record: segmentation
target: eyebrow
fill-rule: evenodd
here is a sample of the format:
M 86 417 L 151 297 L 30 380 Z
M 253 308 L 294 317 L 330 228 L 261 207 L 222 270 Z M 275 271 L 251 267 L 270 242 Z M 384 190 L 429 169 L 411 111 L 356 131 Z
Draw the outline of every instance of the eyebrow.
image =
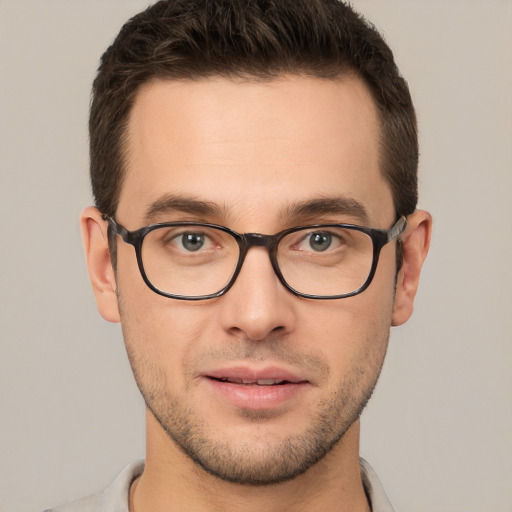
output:
M 323 197 L 305 201 L 290 205 L 283 213 L 283 217 L 295 219 L 296 218 L 313 217 L 329 215 L 348 215 L 355 218 L 363 224 L 367 224 L 369 220 L 369 216 L 367 211 L 363 204 L 354 198 L 349 198 L 341 196 L 335 196 L 333 197 Z
M 356 218 L 360 223 L 368 224 L 369 216 L 364 205 L 355 199 L 341 196 L 333 197 L 321 197 L 294 203 L 284 209 L 280 216 L 282 220 L 311 218 L 328 215 L 345 215 Z M 213 202 L 198 199 L 193 197 L 173 194 L 164 194 L 148 206 L 144 216 L 147 223 L 152 222 L 157 216 L 174 213 L 183 213 L 208 218 L 212 217 L 223 218 L 227 215 L 227 209 Z
M 192 197 L 170 194 L 165 194 L 149 205 L 145 212 L 144 218 L 149 222 L 153 220 L 156 216 L 161 215 L 179 212 L 194 215 L 206 217 L 221 217 L 225 209 L 215 203 L 197 199 Z

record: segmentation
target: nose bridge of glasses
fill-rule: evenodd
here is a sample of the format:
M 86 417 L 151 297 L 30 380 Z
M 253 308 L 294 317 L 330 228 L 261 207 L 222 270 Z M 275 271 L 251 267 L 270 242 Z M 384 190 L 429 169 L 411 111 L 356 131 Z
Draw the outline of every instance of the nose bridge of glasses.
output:
M 246 246 L 247 250 L 253 247 L 266 247 L 268 250 L 271 246 L 273 241 L 273 235 L 266 235 L 258 233 L 246 233 L 242 235 Z
M 239 245 L 241 250 L 237 269 L 233 278 L 233 282 L 238 275 L 244 265 L 248 251 L 253 247 L 258 247 L 263 248 L 267 252 L 274 275 L 275 274 L 281 279 L 276 260 L 276 248 L 278 241 L 275 235 L 267 235 L 259 233 L 245 233 L 241 235 L 242 244 Z
M 259 233 L 246 233 L 241 236 L 243 242 L 241 249 L 239 265 L 241 267 L 249 250 L 253 247 L 260 247 L 266 249 L 270 259 L 271 264 L 275 272 L 278 273 L 277 266 L 277 262 L 275 261 L 277 240 L 275 235 L 267 235 Z

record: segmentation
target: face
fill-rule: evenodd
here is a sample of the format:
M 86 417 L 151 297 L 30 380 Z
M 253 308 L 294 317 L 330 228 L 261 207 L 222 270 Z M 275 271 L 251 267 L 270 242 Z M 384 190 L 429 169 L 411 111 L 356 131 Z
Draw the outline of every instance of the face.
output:
M 264 247 L 251 248 L 234 286 L 223 297 L 197 302 L 174 300 L 157 295 L 144 284 L 138 269 L 133 248 L 118 238 L 118 265 L 115 283 L 118 305 L 112 297 L 99 301 L 101 311 L 109 320 L 121 320 L 127 350 L 137 383 L 155 420 L 147 435 L 157 437 L 164 431 L 166 442 L 178 447 L 209 472 L 229 481 L 265 484 L 287 480 L 307 470 L 333 448 L 357 418 L 373 390 L 384 359 L 393 312 L 395 281 L 395 241 L 383 247 L 373 284 L 359 296 L 335 300 L 313 300 L 295 297 L 277 280 Z M 131 231 L 153 222 L 192 221 L 221 224 L 241 233 L 252 232 L 271 234 L 293 226 L 321 223 L 352 223 L 387 229 L 395 222 L 391 190 L 379 171 L 379 129 L 376 109 L 367 88 L 356 78 L 346 77 L 336 81 L 302 77 L 285 77 L 267 82 L 236 82 L 219 78 L 188 82 L 156 81 L 146 85 L 137 96 L 128 126 L 127 165 L 116 220 Z M 318 204 L 321 199 L 330 207 L 301 208 L 297 205 Z M 335 205 L 357 203 L 362 209 L 341 208 Z

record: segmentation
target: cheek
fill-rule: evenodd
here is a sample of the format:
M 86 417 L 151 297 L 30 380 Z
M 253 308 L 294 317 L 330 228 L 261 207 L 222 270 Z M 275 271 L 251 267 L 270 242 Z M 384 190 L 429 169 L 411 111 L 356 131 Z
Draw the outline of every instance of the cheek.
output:
M 201 307 L 160 296 L 148 288 L 143 281 L 139 282 L 128 273 L 124 274 L 120 271 L 118 282 L 118 297 L 124 341 L 130 362 L 139 386 L 147 388 L 159 387 L 160 389 L 177 390 L 183 387 L 184 363 L 189 357 L 190 352 L 195 350 L 199 338 L 204 331 L 209 315 L 205 315 Z
M 369 368 L 376 371 L 380 368 L 385 355 L 390 331 L 393 302 L 393 281 L 389 281 L 383 286 L 377 286 L 372 290 L 373 283 L 366 291 L 359 295 L 350 298 L 324 302 L 320 301 L 308 304 L 309 308 L 299 316 L 304 319 L 299 340 L 310 345 L 314 339 L 315 347 L 329 363 L 333 371 L 333 375 L 336 374 L 342 379 L 354 369 Z
M 129 252 L 130 247 L 125 247 L 125 253 L 118 257 L 117 281 L 119 306 L 121 310 L 123 329 L 131 340 L 143 340 L 151 346 L 157 348 L 164 356 L 169 350 L 174 351 L 179 347 L 180 342 L 192 338 L 201 330 L 205 315 L 200 315 L 201 304 L 192 302 L 180 301 L 162 296 L 150 289 L 144 281 L 138 267 L 134 252 Z

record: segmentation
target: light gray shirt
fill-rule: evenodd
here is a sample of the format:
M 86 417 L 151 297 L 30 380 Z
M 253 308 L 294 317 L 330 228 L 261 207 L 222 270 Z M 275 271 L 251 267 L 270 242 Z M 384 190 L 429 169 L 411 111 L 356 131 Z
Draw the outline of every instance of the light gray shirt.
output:
M 44 512 L 129 512 L 129 492 L 131 484 L 136 478 L 142 474 L 144 467 L 144 459 L 128 465 L 118 476 L 110 486 L 100 493 L 66 504 L 50 510 Z M 360 461 L 360 466 L 363 484 L 367 495 L 371 504 L 372 512 L 395 512 L 375 472 L 368 462 L 361 458 Z

